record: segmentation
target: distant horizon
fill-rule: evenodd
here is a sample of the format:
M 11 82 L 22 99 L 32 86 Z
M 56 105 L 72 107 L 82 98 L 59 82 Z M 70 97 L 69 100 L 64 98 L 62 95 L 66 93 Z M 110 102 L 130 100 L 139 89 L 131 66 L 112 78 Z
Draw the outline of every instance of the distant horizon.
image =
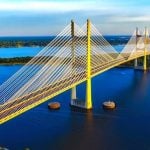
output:
M 9 37 L 7 38 L 15 37 L 13 38 L 18 37 L 56 37 L 58 35 L 31 35 L 25 36 L 27 35 L 23 36 L 25 35 L 18 35 L 20 36 L 16 35 L 14 36 L 0 36 L 0 38 L 5 38 Z M 113 34 L 115 35 L 112 34 L 108 35 L 110 34 L 106 35 L 108 34 L 102 36 L 132 36 L 128 34 L 129 35 L 125 34 L 127 35 L 123 34 L 115 34 L 117 35 Z

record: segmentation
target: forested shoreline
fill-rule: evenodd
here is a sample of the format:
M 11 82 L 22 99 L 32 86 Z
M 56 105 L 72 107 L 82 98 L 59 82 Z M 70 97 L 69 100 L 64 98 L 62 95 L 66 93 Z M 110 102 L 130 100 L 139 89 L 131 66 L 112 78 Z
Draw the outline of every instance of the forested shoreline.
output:
M 37 47 L 35 46 L 43 47 L 45 46 L 51 41 L 55 38 L 55 36 L 51 36 L 51 37 L 20 37 L 10 38 L 12 37 L 6 38 L 0 38 L 0 48 L 4 48 L 19 47 Z M 7 64 L 5 65 L 18 64 L 25 64 L 30 61 L 33 57 L 29 57 L 29 56 L 27 57 L 21 57 L 5 58 L 1 58 L 0 56 L 0 65 Z M 128 41 L 130 37 L 131 36 L 125 36 L 121 35 L 123 36 L 105 36 L 106 40 L 112 45 L 125 45 Z M 134 61 L 131 61 L 121 65 L 119 66 L 132 66 L 134 65 Z M 138 61 L 139 64 L 142 65 L 143 59 L 144 58 L 139 58 Z
M 0 58 L 0 64 L 7 64 L 5 65 L 10 64 L 25 64 L 30 61 L 33 57 L 14 57 L 12 58 Z
M 0 58 L 0 65 L 10 65 L 21 64 L 25 64 L 29 62 L 33 57 L 28 57 L 30 56 L 26 57 L 20 57 L 6 58 Z M 125 64 L 121 64 L 120 66 L 117 67 L 130 67 L 134 66 L 134 60 L 127 62 Z M 143 57 L 139 58 L 138 59 L 138 64 L 141 65 L 143 64 Z M 147 59 L 148 59 L 147 63 L 148 61 L 148 66 L 150 66 L 149 56 Z M 37 59 L 39 59 L 38 57 Z
M 55 38 L 55 36 L 51 36 L 52 37 L 35 37 L 31 38 L 33 37 L 27 38 L 29 37 L 23 38 L 24 37 L 12 38 L 4 38 L 4 40 L 1 36 L 0 41 L 0 48 L 4 48 L 17 47 L 34 47 L 39 46 L 43 47 L 45 46 L 51 41 Z M 112 45 L 119 45 L 126 44 L 128 41 L 130 37 L 131 36 L 107 36 L 105 37 L 108 42 Z

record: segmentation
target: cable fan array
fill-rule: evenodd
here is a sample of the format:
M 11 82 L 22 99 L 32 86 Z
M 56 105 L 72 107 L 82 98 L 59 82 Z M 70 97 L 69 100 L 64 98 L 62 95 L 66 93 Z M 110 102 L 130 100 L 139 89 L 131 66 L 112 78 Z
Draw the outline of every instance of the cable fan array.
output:
M 148 31 L 144 31 L 142 35 L 139 31 L 134 31 L 134 32 L 130 39 L 122 51 L 120 55 L 126 59 L 126 60 L 130 60 L 136 58 L 136 57 L 140 57 L 144 55 L 144 51 L 147 46 L 146 47 L 147 43 L 145 42 L 145 38 L 149 39 Z M 146 35 L 148 37 L 145 37 L 145 33 Z
M 55 37 L 51 42 L 32 59 L 17 72 L 0 86 L 0 119 L 1 119 L 20 110 L 21 110 L 28 106 L 32 105 L 37 102 L 43 102 L 48 100 L 49 96 L 53 97 L 57 93 L 65 91 L 65 90 L 75 84 L 80 83 L 86 80 L 87 72 L 87 28 L 85 23 L 81 28 L 76 24 L 74 24 L 74 32 L 72 35 L 71 28 L 71 24 L 68 24 L 62 32 Z M 150 46 L 145 44 L 145 36 L 139 36 L 137 39 L 137 33 L 135 31 L 121 53 L 115 50 L 107 40 L 103 36 L 97 29 L 92 23 L 91 26 L 91 77 L 98 73 L 128 61 L 144 55 L 144 50 Z M 147 32 L 148 39 L 150 39 Z
M 74 52 L 76 63 L 80 62 L 80 67 L 73 67 L 72 62 L 72 41 L 70 25 L 68 25 L 57 37 L 28 63 L 23 67 L 9 79 L 4 83 L 0 86 L 0 98 L 1 96 L 0 103 L 1 105 L 25 95 L 31 93 L 44 87 L 52 84 L 57 82 L 61 80 L 72 76 L 72 72 L 76 72 L 76 74 L 80 73 L 85 71 L 86 58 L 85 53 L 86 55 L 86 41 L 85 34 L 81 33 L 80 29 L 76 24 L 75 26 L 76 32 L 75 30 L 74 45 Z

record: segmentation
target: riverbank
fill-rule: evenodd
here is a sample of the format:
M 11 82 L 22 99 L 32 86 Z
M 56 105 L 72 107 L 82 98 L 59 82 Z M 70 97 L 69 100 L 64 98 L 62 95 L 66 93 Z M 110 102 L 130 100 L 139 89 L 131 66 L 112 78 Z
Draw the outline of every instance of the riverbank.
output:
M 5 58 L 0 58 L 0 65 L 23 65 L 29 62 L 33 57 L 26 56 L 28 57 L 19 57 Z M 131 66 L 131 69 L 134 65 L 134 60 L 133 60 L 129 62 L 127 62 L 118 66 L 119 67 L 126 67 L 130 68 Z M 138 63 L 141 67 L 143 63 L 143 57 L 139 58 L 138 59 Z M 149 58 L 148 56 L 148 60 L 147 63 L 148 61 L 148 66 L 150 66 L 150 63 Z
M 12 57 L 8 58 L 10 57 L 6 58 L 0 57 L 0 65 L 23 65 L 29 62 L 33 57 L 34 56 L 27 56 L 21 57 L 21 56 L 19 57 Z M 132 68 L 134 65 L 134 60 L 127 62 L 116 67 L 125 67 Z M 138 65 L 141 66 L 143 65 L 143 57 L 139 58 L 138 59 Z M 147 59 L 147 67 L 150 66 L 150 56 L 148 56 Z M 46 60 L 48 61 L 46 62 L 47 61 L 43 62 L 46 63 L 48 62 L 49 59 L 50 61 L 50 57 L 48 57 L 46 59 L 46 56 L 45 55 Z M 60 58 L 54 57 L 57 59 L 61 61 Z M 39 57 L 34 58 L 37 59 L 37 60 L 41 58 Z M 79 59 L 81 58 L 76 58 L 77 62 L 78 60 Z
M 0 58 L 0 65 L 12 65 L 21 64 L 25 64 L 30 61 L 33 57 L 15 57 L 11 58 Z

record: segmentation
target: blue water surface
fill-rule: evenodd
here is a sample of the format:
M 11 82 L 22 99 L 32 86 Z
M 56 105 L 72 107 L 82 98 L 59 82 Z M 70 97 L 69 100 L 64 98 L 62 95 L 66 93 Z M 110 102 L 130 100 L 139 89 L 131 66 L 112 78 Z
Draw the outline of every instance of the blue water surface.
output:
M 43 49 L 43 47 L 23 47 L 15 48 L 17 47 L 14 47 L 10 48 L 0 48 L 0 57 L 3 58 L 7 58 L 20 57 L 24 57 L 28 56 L 32 57 L 36 55 L 39 51 Z
M 69 105 L 70 101 L 70 90 L 50 100 L 51 101 L 59 101 L 61 104 L 61 109 L 57 111 L 50 111 L 47 107 L 48 101 L 41 105 L 0 126 L 0 145 L 8 148 L 11 150 L 24 150 L 27 146 L 32 150 L 77 150 L 85 149 L 90 150 L 92 149 L 97 150 L 149 150 L 150 146 L 149 140 L 150 138 L 150 128 L 149 130 L 150 122 L 150 92 L 150 72 L 144 73 L 144 72 L 126 68 L 114 68 L 92 79 L 92 86 L 93 108 L 92 112 L 85 112 L 78 110 L 72 110 Z M 1 83 L 19 69 L 22 65 L 16 65 L 12 66 L 0 66 L 0 81 Z M 106 111 L 101 107 L 102 102 L 109 99 L 114 100 L 118 107 L 113 111 Z M 85 97 L 85 84 L 82 84 L 77 87 L 77 94 L 79 98 L 84 99 Z

